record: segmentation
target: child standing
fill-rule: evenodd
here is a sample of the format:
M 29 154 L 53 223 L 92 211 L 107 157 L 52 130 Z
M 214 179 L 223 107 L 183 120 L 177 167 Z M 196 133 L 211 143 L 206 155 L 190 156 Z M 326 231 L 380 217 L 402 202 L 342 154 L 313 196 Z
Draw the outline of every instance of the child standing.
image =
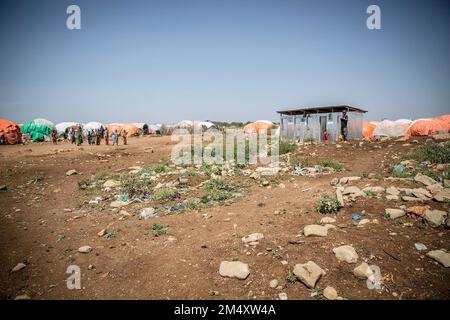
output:
M 119 136 L 117 129 L 116 129 L 113 134 L 113 146 L 116 145 L 118 146 Z

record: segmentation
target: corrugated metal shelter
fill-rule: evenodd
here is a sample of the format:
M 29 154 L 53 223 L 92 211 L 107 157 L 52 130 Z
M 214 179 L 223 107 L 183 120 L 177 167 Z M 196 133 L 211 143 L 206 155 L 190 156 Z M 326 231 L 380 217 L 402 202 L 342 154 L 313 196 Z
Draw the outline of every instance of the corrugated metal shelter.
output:
M 367 111 L 347 105 L 341 105 L 338 106 L 314 107 L 299 109 L 277 111 L 280 115 L 280 133 L 282 141 L 296 141 L 301 143 L 311 141 L 322 142 L 324 139 L 323 134 L 326 128 L 329 135 L 329 141 L 339 141 L 341 129 L 341 118 L 343 110 L 347 110 L 348 119 L 347 128 L 348 128 L 347 139 L 362 139 L 363 117 Z

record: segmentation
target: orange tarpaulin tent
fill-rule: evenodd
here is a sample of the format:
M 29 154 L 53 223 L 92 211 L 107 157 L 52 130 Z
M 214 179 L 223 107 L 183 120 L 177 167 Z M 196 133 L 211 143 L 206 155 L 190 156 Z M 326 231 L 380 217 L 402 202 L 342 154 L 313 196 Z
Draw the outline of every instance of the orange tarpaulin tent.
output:
M 446 115 L 442 115 L 436 118 L 435 119 L 443 121 L 447 123 L 448 124 L 450 124 L 450 114 L 444 114 Z
M 140 133 L 140 129 L 136 126 L 132 124 L 119 124 L 115 123 L 107 126 L 109 133 L 110 134 L 115 133 L 113 132 L 117 129 L 118 132 L 121 136 L 124 130 L 127 132 L 127 136 L 135 135 L 139 135 Z
M 270 133 L 269 130 L 272 129 L 273 125 L 274 124 L 269 121 L 261 120 L 262 121 L 258 121 L 248 124 L 243 128 L 245 134 L 246 133 L 259 133 L 265 130 L 267 130 L 267 132 L 265 133 L 269 134 Z
M 0 143 L 4 143 L 11 144 L 21 143 L 22 141 L 21 129 L 20 128 L 17 124 L 5 119 L 0 119 Z
M 372 137 L 376 127 L 376 125 L 370 122 L 364 121 L 363 123 L 363 127 L 362 134 L 364 138 L 370 140 Z
M 423 136 L 432 135 L 440 133 L 448 133 L 450 130 L 450 124 L 438 119 L 420 119 L 414 121 L 407 130 L 406 135 L 405 133 L 406 138 L 410 138 L 412 136 Z

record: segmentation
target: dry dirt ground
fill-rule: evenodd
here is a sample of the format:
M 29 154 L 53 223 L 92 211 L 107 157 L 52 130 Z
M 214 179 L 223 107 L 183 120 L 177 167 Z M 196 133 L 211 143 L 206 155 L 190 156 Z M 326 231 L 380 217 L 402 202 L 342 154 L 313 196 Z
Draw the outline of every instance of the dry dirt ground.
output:
M 321 295 L 311 296 L 312 291 L 300 282 L 290 283 L 286 281 L 296 264 L 312 260 L 328 273 L 320 279 L 315 292 L 332 285 L 343 299 L 449 299 L 450 270 L 416 250 L 414 243 L 424 243 L 429 250 L 450 248 L 449 229 L 426 227 L 418 217 L 404 216 L 401 223 L 385 218 L 385 207 L 395 208 L 406 203 L 401 200 L 388 201 L 383 197 L 363 197 L 341 209 L 336 216 L 336 229 L 329 230 L 327 237 L 304 237 L 300 233 L 305 225 L 316 223 L 324 216 L 314 210 L 323 192 L 335 193 L 330 181 L 336 177 L 363 176 L 362 180 L 355 182 L 357 186 L 421 186 L 414 182 L 380 180 L 379 176 L 390 176 L 384 169 L 385 164 L 398 162 L 401 155 L 417 147 L 420 143 L 391 142 L 351 142 L 338 147 L 334 144 L 299 147 L 296 156 L 314 161 L 318 159 L 335 159 L 344 165 L 344 171 L 318 177 L 304 177 L 286 173 L 267 178 L 271 186 L 261 186 L 259 181 L 248 177 L 230 178 L 244 180 L 249 184 L 243 196 L 226 205 L 220 205 L 142 220 L 137 217 L 145 204 L 134 203 L 123 208 L 131 215 L 124 216 L 109 206 L 110 200 L 99 206 L 87 204 L 93 197 L 78 187 L 78 182 L 100 172 L 113 172 L 133 166 L 156 163 L 169 155 L 173 144 L 169 137 L 129 139 L 129 146 L 75 146 L 68 143 L 0 146 L 0 185 L 7 185 L 8 191 L 0 191 L 0 295 L 1 299 L 13 299 L 22 294 L 34 299 L 278 299 L 280 291 L 286 293 L 290 299 L 320 299 Z M 364 260 L 381 268 L 382 290 L 367 289 L 366 281 L 356 279 L 351 271 Z M 219 275 L 220 261 L 236 259 L 249 264 L 250 274 L 246 280 L 224 278 Z M 331 249 L 344 244 L 353 245 L 359 256 L 358 264 L 348 264 L 337 260 Z M 66 270 L 71 264 L 81 267 L 81 290 L 68 290 L 66 284 Z M 243 244 L 241 237 L 257 232 L 264 233 L 264 238 L 255 247 Z M 352 221 L 353 214 L 360 214 L 363 218 L 378 219 L 379 223 L 357 227 Z M 167 225 L 167 234 L 156 237 L 151 233 L 151 225 L 156 222 Z M 448 204 L 430 201 L 432 209 L 449 210 Z M 97 236 L 101 229 L 114 230 L 112 238 Z M 44 179 L 32 184 L 29 180 L 40 171 Z M 94 249 L 88 254 L 79 253 L 78 248 L 87 245 Z M 269 286 L 271 279 L 277 279 L 282 288 L 274 289 Z M 18 272 L 10 272 L 20 261 L 27 266 Z M 74 168 L 79 174 L 67 176 L 65 172 Z

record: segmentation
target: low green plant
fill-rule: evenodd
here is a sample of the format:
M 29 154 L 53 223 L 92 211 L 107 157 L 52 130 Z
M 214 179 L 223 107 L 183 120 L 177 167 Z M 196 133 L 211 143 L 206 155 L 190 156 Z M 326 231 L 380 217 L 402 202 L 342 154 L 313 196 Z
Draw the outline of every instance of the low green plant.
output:
M 163 235 L 167 233 L 167 226 L 163 225 L 159 223 L 153 223 L 151 227 L 151 230 L 154 236 L 157 237 L 161 235 Z
M 167 187 L 163 187 L 156 190 L 155 189 L 154 195 L 157 200 L 163 201 L 167 201 L 172 200 L 177 198 L 178 194 L 179 193 L 175 190 Z
M 44 177 L 44 173 L 42 172 L 37 172 L 39 173 L 35 173 L 32 177 L 31 175 L 29 182 L 30 180 L 30 183 L 36 184 L 41 182 L 42 180 L 43 182 Z
M 290 274 L 286 276 L 286 282 L 290 284 L 293 284 L 297 282 L 298 280 L 297 276 L 293 274 Z
M 316 208 L 317 212 L 321 213 L 322 214 L 328 214 L 337 213 L 339 210 L 341 206 L 338 200 L 335 198 L 330 197 L 328 194 L 323 194 Z
M 321 160 L 317 162 L 317 164 L 323 167 L 333 168 L 333 169 L 337 171 L 341 171 L 343 169 L 343 165 L 337 161 L 331 160 Z

